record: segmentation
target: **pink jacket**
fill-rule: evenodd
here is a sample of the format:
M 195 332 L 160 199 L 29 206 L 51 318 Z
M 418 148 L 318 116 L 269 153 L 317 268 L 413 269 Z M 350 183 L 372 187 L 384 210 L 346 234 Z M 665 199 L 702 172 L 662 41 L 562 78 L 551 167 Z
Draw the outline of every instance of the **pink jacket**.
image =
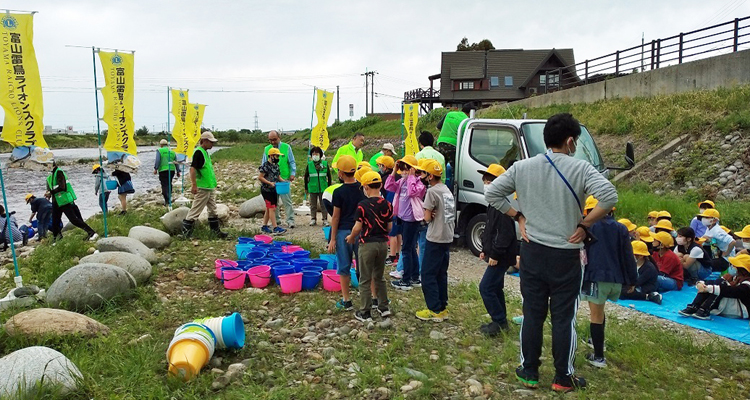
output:
M 426 188 L 419 178 L 414 175 L 410 175 L 397 181 L 394 179 L 393 175 L 389 175 L 386 180 L 385 185 L 385 190 L 390 191 L 395 193 L 393 204 L 393 214 L 398 216 L 399 204 L 400 203 L 399 198 L 403 185 L 407 185 L 407 192 L 410 199 L 410 203 L 415 220 L 420 221 L 424 220 L 423 200 L 426 193 Z

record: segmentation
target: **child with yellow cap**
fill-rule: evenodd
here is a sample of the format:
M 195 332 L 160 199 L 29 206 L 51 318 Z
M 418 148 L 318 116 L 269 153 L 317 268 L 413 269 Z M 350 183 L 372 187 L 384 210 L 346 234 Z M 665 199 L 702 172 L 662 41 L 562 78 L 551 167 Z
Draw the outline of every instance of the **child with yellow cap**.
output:
M 37 226 L 38 232 L 37 241 L 41 241 L 46 235 L 51 224 L 52 210 L 52 203 L 47 199 L 43 197 L 39 198 L 30 193 L 25 196 L 26 203 L 30 205 L 31 211 L 32 213 L 29 219 L 29 224 L 31 224 L 36 215 L 38 223 Z
M 634 289 L 627 288 L 623 288 L 619 298 L 630 300 L 648 300 L 660 305 L 662 301 L 662 296 L 657 292 L 658 286 L 658 272 L 646 243 L 639 240 L 631 242 L 633 253 L 638 269 L 638 276 Z
M 670 234 L 664 231 L 653 234 L 654 242 L 653 246 L 654 252 L 652 256 L 659 270 L 658 285 L 658 291 L 661 293 L 674 290 L 681 290 L 683 285 L 684 277 L 682 264 L 678 256 L 673 252 L 674 244 L 674 240 Z
M 690 226 L 694 231 L 696 237 L 698 238 L 703 237 L 706 231 L 706 227 L 701 223 L 701 219 L 696 215 L 690 222 Z M 715 203 L 710 200 L 704 200 L 698 204 L 699 210 L 699 214 L 703 214 L 707 209 L 716 209 Z
M 698 293 L 692 303 L 678 313 L 683 316 L 691 316 L 695 318 L 706 320 L 711 318 L 711 315 L 720 315 L 732 318 L 748 318 L 748 310 L 750 310 L 750 255 L 742 254 L 735 257 L 729 257 L 728 262 L 737 269 L 735 277 L 727 274 L 722 278 L 706 282 L 700 281 L 696 286 Z

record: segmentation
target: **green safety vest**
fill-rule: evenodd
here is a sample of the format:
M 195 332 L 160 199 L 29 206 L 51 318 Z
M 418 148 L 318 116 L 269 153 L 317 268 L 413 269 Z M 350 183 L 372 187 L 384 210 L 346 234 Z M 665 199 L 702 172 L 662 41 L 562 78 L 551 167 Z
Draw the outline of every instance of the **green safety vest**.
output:
M 280 177 L 285 180 L 289 180 L 291 174 L 291 170 L 288 159 L 288 154 L 292 151 L 291 146 L 285 143 L 280 142 L 279 149 L 282 154 L 280 157 L 279 162 Z M 272 146 L 270 144 L 265 147 L 264 154 L 268 160 L 268 153 Z
M 176 161 L 176 156 L 175 152 L 171 150 L 167 147 L 162 147 L 158 149 L 160 156 L 160 164 L 157 172 L 161 172 L 169 170 L 174 172 L 176 169 L 175 165 L 170 162 Z
M 369 162 L 373 170 L 373 171 L 377 171 L 377 159 L 385 154 L 381 151 L 377 153 L 370 158 Z
M 438 138 L 437 143 L 447 143 L 457 147 L 457 134 L 459 126 L 463 120 L 467 119 L 469 117 L 462 111 L 452 111 L 447 113 Z
M 53 172 L 47 179 L 47 186 L 50 191 L 57 186 L 57 174 L 62 173 L 66 181 L 66 190 L 62 192 L 54 193 L 54 199 L 55 203 L 59 206 L 64 206 L 68 204 L 73 203 L 77 198 L 75 193 L 70 182 L 67 177 L 67 175 L 62 169 L 56 168 Z
M 333 163 L 336 163 L 342 155 L 349 155 L 355 158 L 356 163 L 358 164 L 363 161 L 363 154 L 361 149 L 355 151 L 355 148 L 351 141 L 349 143 L 339 148 L 334 158 Z M 338 169 L 334 169 L 337 171 L 338 173 Z
M 308 192 L 310 193 L 317 194 L 322 193 L 328 188 L 327 171 L 327 163 L 324 159 L 320 163 L 322 170 L 318 171 L 313 161 L 308 161 L 308 175 L 309 173 Z
M 214 190 L 217 186 L 217 182 L 214 171 L 212 166 L 212 162 L 210 156 L 203 147 L 199 147 L 194 151 L 203 153 L 204 161 L 204 166 L 197 171 L 196 183 L 198 188 L 205 189 Z

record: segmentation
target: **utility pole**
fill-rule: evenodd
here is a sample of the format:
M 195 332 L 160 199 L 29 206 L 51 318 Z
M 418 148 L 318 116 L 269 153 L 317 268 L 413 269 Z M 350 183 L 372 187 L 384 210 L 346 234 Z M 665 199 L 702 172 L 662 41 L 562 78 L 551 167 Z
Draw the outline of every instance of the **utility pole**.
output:
M 366 79 L 365 84 L 365 98 L 366 102 L 365 111 L 365 117 L 368 112 L 368 107 L 373 115 L 374 113 L 374 75 L 378 72 L 374 71 L 364 72 L 361 76 L 365 76 Z M 370 95 L 368 100 L 368 82 L 371 87 Z M 369 77 L 369 82 L 367 81 Z
M 339 89 L 339 85 L 337 85 L 336 87 L 336 91 L 337 109 L 337 114 L 336 121 L 338 124 L 339 120 L 339 114 L 340 110 L 339 103 L 340 98 Z
M 368 94 L 368 87 L 369 83 L 368 80 L 369 76 L 369 72 L 366 71 L 363 75 L 362 73 L 361 76 L 365 76 L 365 103 L 366 101 L 365 110 L 365 116 L 367 116 L 368 108 L 368 99 L 369 101 Z
M 642 32 L 642 37 L 641 56 L 641 72 L 644 72 L 644 54 L 645 36 L 645 32 Z
M 254 121 L 254 130 L 259 130 L 258 118 L 257 111 L 255 112 Z

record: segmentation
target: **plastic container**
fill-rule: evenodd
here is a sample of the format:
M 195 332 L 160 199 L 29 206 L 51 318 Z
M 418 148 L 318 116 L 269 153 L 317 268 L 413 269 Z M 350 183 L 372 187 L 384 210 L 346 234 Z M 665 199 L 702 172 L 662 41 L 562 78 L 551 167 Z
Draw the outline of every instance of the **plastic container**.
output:
M 294 257 L 294 255 L 289 253 L 275 253 L 271 255 L 271 257 L 282 261 L 289 261 L 293 259 Z
M 325 269 L 329 268 L 330 263 L 326 260 L 318 259 L 310 259 L 311 266 L 312 265 L 318 266 Z
M 325 241 L 327 242 L 331 241 L 330 240 L 331 227 L 329 226 L 327 227 L 323 227 L 322 229 L 324 233 Z
M 350 270 L 351 284 L 353 288 L 358 288 L 359 284 L 358 279 L 356 272 L 356 268 L 352 267 Z
M 282 195 L 289 194 L 290 192 L 290 182 L 276 182 L 275 186 L 276 190 L 277 195 Z
M 319 259 L 327 261 L 328 266 L 323 268 L 325 269 L 336 269 L 337 259 L 335 254 L 320 254 Z
M 236 268 L 238 267 L 238 263 L 232 260 L 221 259 L 217 259 L 216 261 L 215 259 L 215 275 L 217 279 L 221 280 L 221 268 Z
M 322 272 L 324 269 L 318 266 L 308 265 L 306 265 L 301 267 L 301 272 L 315 272 L 322 273 Z
M 324 290 L 332 292 L 337 292 L 341 291 L 341 287 L 340 278 L 335 270 L 324 270 L 322 273 L 322 278 L 323 286 Z
M 286 253 L 292 253 L 299 252 L 304 250 L 305 249 L 300 246 L 294 245 L 289 245 L 285 246 L 282 246 L 282 251 Z
M 206 366 L 214 353 L 216 344 L 216 338 L 214 333 L 207 327 L 201 324 L 193 323 L 189 323 L 178 327 L 173 338 L 168 347 L 166 356 L 169 364 L 169 373 L 185 381 L 187 381 L 197 376 L 202 368 Z
M 303 251 L 299 251 L 292 253 L 294 262 L 297 262 L 297 260 L 305 260 L 309 259 L 310 255 L 310 252 L 305 250 L 301 250 Z
M 273 275 L 277 285 L 280 285 L 280 277 L 284 275 L 296 273 L 294 267 L 292 266 L 286 266 L 284 267 L 280 266 L 273 269 L 274 275 Z
M 262 235 L 257 235 L 253 238 L 258 242 L 261 242 L 265 244 L 270 244 L 273 240 L 274 239 L 270 236 L 260 234 Z
M 239 268 L 222 268 L 221 271 L 222 276 L 222 280 L 226 289 L 233 290 L 238 290 L 244 287 L 247 275 L 246 271 Z
M 264 288 L 268 286 L 270 282 L 271 278 L 271 267 L 267 265 L 261 265 L 259 266 L 255 266 L 247 270 L 247 275 L 250 281 L 250 285 L 255 288 Z
M 293 245 L 292 242 L 286 241 L 274 241 L 271 243 L 275 246 L 281 247 L 286 246 Z
M 303 270 L 302 275 L 302 290 L 313 290 L 317 287 L 320 282 L 322 275 L 320 271 L 315 271 Z
M 255 240 L 254 238 L 248 237 L 239 237 L 238 239 L 238 243 L 241 244 L 258 244 Z
M 295 268 L 295 272 L 302 272 L 303 268 L 308 267 L 313 267 L 313 266 L 309 261 L 309 259 L 292 259 L 293 263 L 292 263 Z
M 265 258 L 266 254 L 265 252 L 261 251 L 251 251 L 247 253 L 246 252 L 244 259 L 249 261 L 253 261 Z
M 289 294 L 296 293 L 301 291 L 302 287 L 303 273 L 291 273 L 289 274 L 284 274 L 279 276 L 281 291 L 285 294 Z
M 252 251 L 253 251 L 256 246 L 256 244 L 246 243 L 242 243 L 235 245 L 236 254 L 238 259 L 244 259 L 246 258 L 246 254 Z
M 105 180 L 105 186 L 107 190 L 111 191 L 117 189 L 118 185 L 118 182 L 115 180 Z
M 239 349 L 245 346 L 245 330 L 243 321 L 241 315 L 236 312 L 226 317 L 207 318 L 196 320 L 194 322 L 203 324 L 213 332 L 216 338 L 216 348 L 221 349 L 229 348 L 232 349 Z

